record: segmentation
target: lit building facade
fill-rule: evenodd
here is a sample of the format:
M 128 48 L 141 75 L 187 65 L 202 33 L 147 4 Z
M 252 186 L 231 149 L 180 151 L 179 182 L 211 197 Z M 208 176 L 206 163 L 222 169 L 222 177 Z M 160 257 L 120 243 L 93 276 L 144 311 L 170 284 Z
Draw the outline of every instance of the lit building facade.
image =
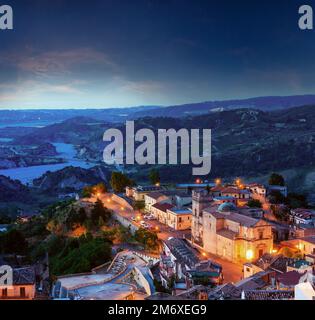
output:
M 272 252 L 273 246 L 272 225 L 261 219 L 256 219 L 239 213 L 237 207 L 232 203 L 213 204 L 209 195 L 206 191 L 193 191 L 192 242 L 201 248 L 205 251 L 219 256 L 232 262 L 242 262 L 255 260 L 264 254 Z

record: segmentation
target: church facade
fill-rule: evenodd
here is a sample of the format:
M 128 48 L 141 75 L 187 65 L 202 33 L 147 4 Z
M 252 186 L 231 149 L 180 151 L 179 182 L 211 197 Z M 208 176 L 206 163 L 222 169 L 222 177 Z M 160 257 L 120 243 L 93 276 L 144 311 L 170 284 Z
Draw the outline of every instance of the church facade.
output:
M 232 203 L 213 204 L 211 197 L 205 190 L 193 192 L 193 198 L 192 235 L 192 242 L 197 246 L 205 251 L 219 256 L 229 261 L 242 263 L 248 261 L 256 260 L 264 254 L 272 252 L 273 246 L 273 241 L 272 228 L 270 224 L 262 219 L 258 219 L 242 214 L 240 210 Z

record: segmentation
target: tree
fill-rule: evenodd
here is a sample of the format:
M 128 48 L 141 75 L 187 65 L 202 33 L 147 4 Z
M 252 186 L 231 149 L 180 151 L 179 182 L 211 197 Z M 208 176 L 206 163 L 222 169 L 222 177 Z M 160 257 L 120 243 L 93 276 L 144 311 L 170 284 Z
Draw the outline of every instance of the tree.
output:
M 20 254 L 27 254 L 28 244 L 22 232 L 19 231 L 15 229 L 11 230 L 0 237 L 1 251 L 5 253 Z
M 93 190 L 92 186 L 85 186 L 82 191 L 82 195 L 84 198 L 88 198 L 92 196 Z
M 127 176 L 120 172 L 112 172 L 110 183 L 112 188 L 115 191 L 113 192 L 119 193 L 124 192 L 125 188 L 128 186 L 134 185 L 133 184 L 133 182 Z
M 59 252 L 55 255 L 50 255 L 51 271 L 53 275 L 59 275 L 76 273 L 89 272 L 91 271 L 91 269 L 108 261 L 111 257 L 111 245 L 106 239 L 100 238 L 81 237 L 78 239 L 73 240 L 67 239 L 63 246 L 63 250 L 59 250 Z
M 104 207 L 103 202 L 99 199 L 97 199 L 97 200 L 94 205 L 94 206 L 91 211 L 91 219 L 94 225 L 97 226 L 101 216 L 104 222 L 104 223 L 108 222 L 111 216 L 111 212 L 106 208 Z
M 276 173 L 272 173 L 269 179 L 269 185 L 274 185 L 283 186 L 285 185 L 285 181 L 282 175 Z
M 274 215 L 278 220 L 283 221 L 285 222 L 289 220 L 289 215 L 290 211 L 288 207 L 284 205 L 271 205 L 270 207 Z
M 104 220 L 102 216 L 100 216 L 99 219 L 98 223 L 99 227 L 101 227 L 105 225 L 105 224 Z
M 106 193 L 108 191 L 106 186 L 105 184 L 101 182 L 93 186 L 85 186 L 82 191 L 82 196 L 87 198 L 99 193 L 104 194 L 102 193 Z
M 272 190 L 269 195 L 268 198 L 270 203 L 273 204 L 279 204 L 284 203 L 286 199 L 285 198 L 280 191 L 276 190 Z
M 293 209 L 300 208 L 306 208 L 308 207 L 308 203 L 305 195 L 296 193 L 289 193 L 286 200 L 286 204 L 291 208 Z
M 254 208 L 262 208 L 262 204 L 260 200 L 256 199 L 250 199 L 247 204 L 249 207 Z
M 158 247 L 158 238 L 156 233 L 150 231 L 143 228 L 139 228 L 135 233 L 135 240 L 144 245 L 145 249 L 149 249 L 154 250 Z
M 96 194 L 94 193 L 99 193 L 103 194 L 107 192 L 107 188 L 104 183 L 100 182 L 102 183 L 99 183 L 94 186 L 93 187 L 93 193 Z
M 160 175 L 158 170 L 156 169 L 152 169 L 149 174 L 149 179 L 152 184 L 155 184 L 160 183 Z
M 143 201 L 135 201 L 134 200 L 133 205 L 134 210 L 136 210 L 140 211 L 144 209 L 145 207 L 145 202 Z

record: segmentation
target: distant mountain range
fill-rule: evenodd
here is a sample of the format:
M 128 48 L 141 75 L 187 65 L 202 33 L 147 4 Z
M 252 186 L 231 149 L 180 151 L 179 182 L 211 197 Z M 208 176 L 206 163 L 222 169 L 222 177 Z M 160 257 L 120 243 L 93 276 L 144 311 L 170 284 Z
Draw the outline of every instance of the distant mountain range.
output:
M 75 117 L 87 117 L 92 118 L 98 121 L 109 122 L 115 123 L 124 121 L 128 119 L 136 119 L 148 116 L 153 117 L 177 117 L 193 116 L 218 111 L 245 108 L 251 108 L 266 111 L 271 111 L 299 106 L 310 105 L 315 105 L 315 95 L 297 95 L 293 96 L 280 96 L 260 97 L 236 100 L 210 101 L 163 107 L 161 106 L 142 106 L 123 108 L 95 109 L 89 109 L 39 110 L 0 110 L 0 125 L 5 126 L 16 125 L 20 124 L 22 126 L 29 122 L 29 126 L 41 126 L 63 121 Z
M 165 107 L 148 110 L 146 109 L 132 113 L 129 117 L 134 119 L 146 116 L 155 117 L 161 117 L 165 116 L 170 117 L 184 117 L 189 115 L 192 116 L 213 112 L 235 109 L 248 108 L 266 111 L 271 111 L 290 108 L 300 106 L 315 104 L 315 95 L 298 95 L 296 96 L 281 96 L 259 97 L 246 99 L 236 100 L 210 101 Z
M 212 170 L 208 178 L 222 177 L 228 179 L 239 176 L 249 178 L 264 177 L 274 171 L 280 172 L 287 176 L 291 190 L 313 193 L 315 186 L 315 105 L 310 103 L 315 96 L 296 96 L 292 97 L 268 97 L 226 102 L 222 102 L 220 112 L 211 112 L 211 107 L 210 103 L 199 104 L 201 114 L 195 115 L 175 110 L 195 110 L 195 107 L 179 106 L 152 109 L 147 115 L 144 107 L 141 113 L 142 117 L 137 119 L 137 112 L 133 113 L 136 119 L 136 130 L 140 128 L 150 128 L 155 131 L 161 128 L 187 129 L 200 128 L 212 129 Z M 85 160 L 101 164 L 104 147 L 103 134 L 107 128 L 116 127 L 125 132 L 124 123 L 112 123 L 95 119 L 95 113 L 88 116 L 79 116 L 42 128 L 33 129 L 22 136 L 17 134 L 11 145 L 30 145 L 54 142 L 63 142 L 74 144 L 78 152 L 78 156 Z M 195 177 L 191 177 L 191 166 L 166 166 L 158 166 L 163 181 L 177 182 L 184 181 L 190 181 Z M 148 173 L 152 166 L 141 166 L 134 165 L 125 168 L 136 181 L 147 181 Z M 218 104 L 213 102 L 212 107 L 217 111 Z M 307 102 L 305 106 L 290 107 L 296 105 Z M 248 107 L 239 108 L 241 102 Z M 116 170 L 117 168 L 106 168 L 106 170 Z M 52 179 L 55 174 L 45 177 Z M 44 186 L 39 178 L 38 183 Z M 166 109 L 173 111 L 164 113 Z M 256 108 L 250 108 L 254 103 Z M 186 115 L 179 118 L 179 114 Z

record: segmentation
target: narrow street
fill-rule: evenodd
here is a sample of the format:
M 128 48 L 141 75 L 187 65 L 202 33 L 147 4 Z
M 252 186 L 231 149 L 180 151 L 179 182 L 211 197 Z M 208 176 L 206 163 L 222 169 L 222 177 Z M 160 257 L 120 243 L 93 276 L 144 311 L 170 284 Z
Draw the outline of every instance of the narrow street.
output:
M 156 231 L 159 239 L 162 240 L 166 240 L 171 237 L 183 238 L 184 235 L 189 235 L 191 230 L 177 231 L 161 223 L 156 220 L 146 220 L 142 218 L 140 220 L 144 220 L 151 228 L 151 229 Z M 111 198 L 111 194 L 107 194 L 99 197 L 103 202 L 106 207 L 111 210 L 123 217 L 129 220 L 134 226 L 140 227 L 139 222 L 133 221 L 132 218 L 141 215 L 133 210 L 126 208 L 115 202 Z
M 222 266 L 223 270 L 224 278 L 224 283 L 231 282 L 238 282 L 243 278 L 242 265 L 233 263 L 225 260 L 215 255 L 207 253 L 204 259 L 210 259 L 218 263 Z M 138 222 L 132 221 L 132 218 L 139 214 L 134 211 L 128 208 L 126 208 L 115 202 L 111 198 L 111 194 L 107 194 L 99 197 L 103 202 L 106 207 L 111 210 L 123 217 L 128 219 L 134 226 L 140 227 L 140 224 Z M 183 238 L 184 234 L 185 235 L 189 236 L 191 232 L 190 230 L 181 231 L 177 231 L 161 223 L 156 220 L 144 220 L 149 225 L 155 230 L 158 228 L 159 232 L 157 233 L 160 240 L 166 240 L 171 237 Z M 95 199 L 92 200 L 95 201 Z M 203 258 L 203 256 L 200 257 Z

